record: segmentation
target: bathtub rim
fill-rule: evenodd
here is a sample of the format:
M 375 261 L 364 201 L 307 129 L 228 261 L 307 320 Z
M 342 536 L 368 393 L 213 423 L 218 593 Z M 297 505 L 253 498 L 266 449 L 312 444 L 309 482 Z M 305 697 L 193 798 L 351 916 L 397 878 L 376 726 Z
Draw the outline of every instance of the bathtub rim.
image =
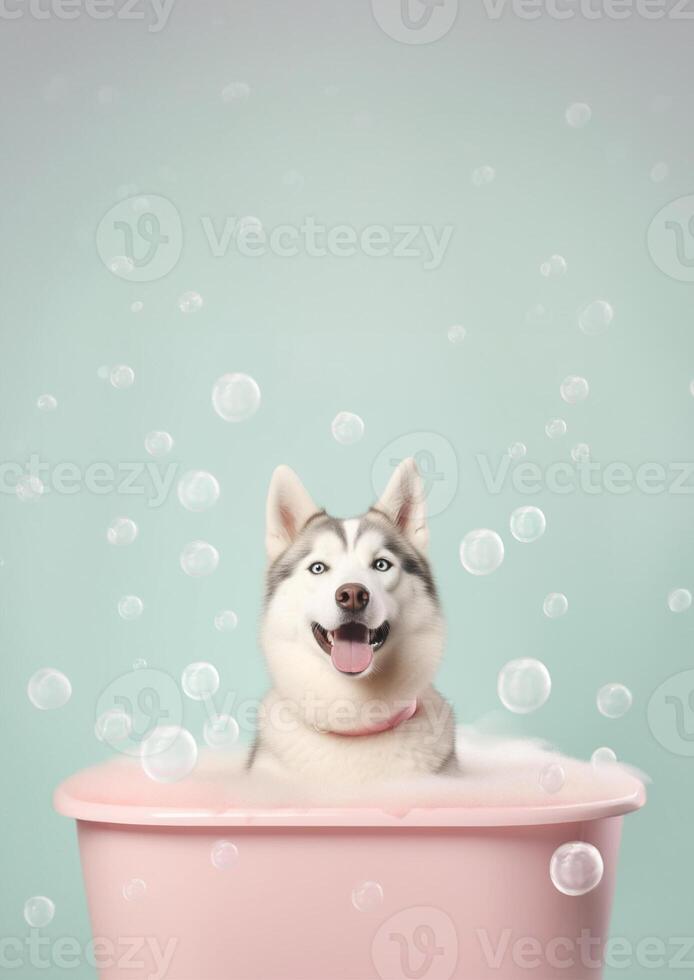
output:
M 70 792 L 70 778 L 56 789 L 53 799 L 54 808 L 61 815 L 84 822 L 131 826 L 192 827 L 294 827 L 319 829 L 323 827 L 370 828 L 510 828 L 581 822 L 620 816 L 641 809 L 646 803 L 646 787 L 637 779 L 632 792 L 611 799 L 588 802 L 534 806 L 451 807 L 447 806 L 414 807 L 401 816 L 376 807 L 355 806 L 298 808 L 294 807 L 241 807 L 224 811 L 143 805 L 101 803 L 80 799 Z

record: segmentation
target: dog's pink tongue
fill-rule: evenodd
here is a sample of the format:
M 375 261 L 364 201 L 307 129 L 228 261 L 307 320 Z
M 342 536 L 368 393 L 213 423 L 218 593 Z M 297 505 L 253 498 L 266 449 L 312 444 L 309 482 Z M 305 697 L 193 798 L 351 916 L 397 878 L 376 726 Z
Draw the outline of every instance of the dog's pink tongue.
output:
M 333 665 L 341 672 L 349 674 L 357 674 L 362 672 L 370 666 L 373 658 L 373 651 L 368 642 L 369 636 L 369 630 L 360 624 L 349 624 L 334 630 L 331 656 Z

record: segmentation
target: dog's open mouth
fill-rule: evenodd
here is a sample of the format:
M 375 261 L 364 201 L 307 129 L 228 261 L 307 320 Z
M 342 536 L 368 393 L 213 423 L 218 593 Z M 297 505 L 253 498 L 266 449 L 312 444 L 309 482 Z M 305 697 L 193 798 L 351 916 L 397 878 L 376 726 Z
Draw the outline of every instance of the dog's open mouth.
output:
M 376 629 L 372 630 L 363 624 L 355 622 L 345 624 L 332 631 L 328 631 L 315 621 L 312 625 L 313 634 L 320 648 L 330 656 L 333 664 L 340 672 L 348 674 L 361 674 L 372 664 L 374 654 L 385 644 L 390 628 L 389 623 L 385 621 Z

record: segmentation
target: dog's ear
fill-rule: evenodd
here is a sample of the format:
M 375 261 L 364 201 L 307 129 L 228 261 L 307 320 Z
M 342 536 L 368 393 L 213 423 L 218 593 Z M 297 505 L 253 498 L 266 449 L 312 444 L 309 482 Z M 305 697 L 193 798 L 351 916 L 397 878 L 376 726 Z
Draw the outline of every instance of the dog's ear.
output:
M 407 458 L 398 465 L 377 505 L 376 509 L 384 513 L 392 522 L 411 542 L 421 552 L 427 549 L 429 539 L 423 483 L 417 466 L 413 458 Z
M 285 551 L 300 532 L 307 520 L 319 510 L 294 471 L 286 465 L 280 465 L 273 473 L 269 488 L 266 509 L 266 548 L 269 560 L 273 561 Z

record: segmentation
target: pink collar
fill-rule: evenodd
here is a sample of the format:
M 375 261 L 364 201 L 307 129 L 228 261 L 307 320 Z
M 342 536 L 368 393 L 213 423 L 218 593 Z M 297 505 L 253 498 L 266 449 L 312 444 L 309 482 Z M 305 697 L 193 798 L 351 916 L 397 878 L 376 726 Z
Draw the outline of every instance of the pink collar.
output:
M 338 732 L 330 730 L 324 733 L 349 737 L 358 737 L 377 734 L 385 732 L 394 729 L 404 722 L 412 718 L 416 713 L 418 706 L 417 699 L 414 699 L 389 718 L 383 721 L 364 728 Z

